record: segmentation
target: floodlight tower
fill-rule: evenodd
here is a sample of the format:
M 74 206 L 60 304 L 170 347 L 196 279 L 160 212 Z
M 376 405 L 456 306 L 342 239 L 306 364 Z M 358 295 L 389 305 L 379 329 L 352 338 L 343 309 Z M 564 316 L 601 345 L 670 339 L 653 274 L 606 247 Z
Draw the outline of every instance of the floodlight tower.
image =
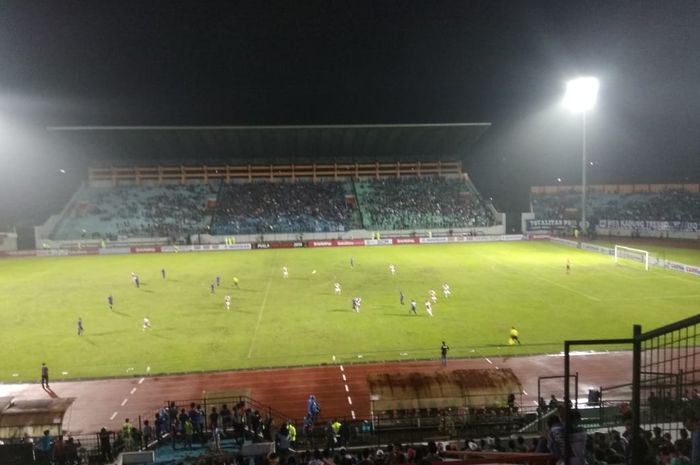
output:
M 588 230 L 586 223 L 586 196 L 587 192 L 586 175 L 587 158 L 586 147 L 586 121 L 587 113 L 594 108 L 597 98 L 599 87 L 599 82 L 597 78 L 593 77 L 580 77 L 566 82 L 566 91 L 563 102 L 565 107 L 574 113 L 580 113 L 582 116 L 582 175 L 581 224 L 582 232 Z

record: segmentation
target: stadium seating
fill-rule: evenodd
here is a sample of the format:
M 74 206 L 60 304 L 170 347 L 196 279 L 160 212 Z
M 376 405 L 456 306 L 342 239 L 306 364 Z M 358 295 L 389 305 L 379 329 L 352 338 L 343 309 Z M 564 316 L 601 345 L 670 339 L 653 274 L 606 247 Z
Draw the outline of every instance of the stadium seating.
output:
M 345 231 L 352 228 L 353 210 L 345 201 L 345 195 L 352 192 L 352 184 L 342 182 L 312 182 L 278 183 L 264 182 L 260 183 L 232 184 L 224 185 L 220 194 L 212 228 L 214 234 L 296 233 L 309 232 L 326 232 Z
M 492 226 L 495 222 L 494 217 L 471 184 L 462 180 L 437 177 L 424 177 L 422 178 L 390 178 L 359 182 L 355 184 L 358 201 L 362 213 L 364 228 L 374 230 L 398 230 L 448 228 L 466 228 Z
M 587 207 L 589 216 L 601 219 L 620 220 L 673 221 L 700 221 L 700 194 L 681 191 L 667 191 L 656 193 L 629 193 L 625 194 L 590 192 L 587 199 Z M 537 219 L 566 219 L 572 215 L 567 214 L 567 210 L 576 216 L 581 204 L 581 194 L 571 193 L 532 194 L 531 198 L 532 208 Z
M 51 235 L 54 240 L 101 239 L 123 237 L 167 237 L 180 239 L 185 236 L 200 233 L 221 235 L 279 233 L 339 232 L 362 228 L 373 230 L 398 230 L 472 228 L 491 226 L 496 222 L 492 211 L 481 199 L 473 185 L 467 180 L 438 177 L 389 178 L 367 181 L 282 182 L 222 183 L 150 186 L 84 187 L 76 195 Z
M 206 184 L 193 185 L 106 187 L 85 187 L 80 190 L 52 234 L 52 239 L 107 238 L 119 236 L 142 237 L 177 237 L 204 231 L 211 218 L 206 207 L 208 199 L 216 197 L 216 187 Z

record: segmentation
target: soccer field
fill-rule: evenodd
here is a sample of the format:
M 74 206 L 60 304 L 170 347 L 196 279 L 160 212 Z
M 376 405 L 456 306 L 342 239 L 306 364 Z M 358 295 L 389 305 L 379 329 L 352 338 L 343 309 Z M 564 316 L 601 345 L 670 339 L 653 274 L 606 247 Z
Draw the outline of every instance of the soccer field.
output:
M 630 337 L 632 324 L 639 323 L 647 330 L 696 314 L 700 297 L 700 278 L 655 268 L 647 272 L 637 263 L 614 265 L 611 257 L 543 242 L 494 243 L 312 249 L 282 249 L 226 252 L 5 259 L 0 262 L 0 311 L 5 358 L 0 366 L 0 381 L 37 380 L 42 361 L 50 366 L 53 379 L 330 363 L 333 357 L 342 362 L 434 358 L 443 339 L 451 346 L 450 357 L 559 352 L 565 339 Z M 430 318 L 423 307 L 431 288 L 439 295 Z M 512 324 L 519 329 L 522 346 L 508 346 L 507 339 Z M 353 313 L 350 300 L 362 297 L 361 313 Z M 217 275 L 223 280 L 213 295 L 209 288 Z M 418 315 L 409 314 L 410 299 L 418 301 Z M 81 317 L 86 333 L 78 337 L 75 324 Z M 451 285 L 450 299 L 443 298 L 442 283 Z M 132 285 L 131 272 L 139 274 L 141 288 Z M 232 296 L 231 310 L 225 310 L 224 295 Z M 333 293 L 336 280 L 342 284 L 342 296 Z M 153 326 L 144 331 L 141 324 L 147 315 Z M 114 296 L 114 309 L 108 309 L 107 296 Z M 289 268 L 289 279 L 282 277 L 282 266 Z M 239 277 L 240 289 L 233 287 L 233 276 Z M 571 260 L 571 273 L 564 271 L 567 259 Z M 399 303 L 399 291 L 405 294 L 406 304 Z M 389 264 L 396 264 L 395 277 L 389 271 Z M 168 272 L 164 280 L 159 273 L 162 267 Z

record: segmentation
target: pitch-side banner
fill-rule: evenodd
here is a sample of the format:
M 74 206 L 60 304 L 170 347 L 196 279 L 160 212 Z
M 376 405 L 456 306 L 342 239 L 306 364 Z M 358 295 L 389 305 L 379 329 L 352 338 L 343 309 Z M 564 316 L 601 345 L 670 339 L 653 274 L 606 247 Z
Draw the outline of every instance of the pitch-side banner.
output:
M 656 221 L 634 220 L 616 220 L 604 219 L 599 221 L 598 227 L 604 229 L 634 230 L 655 231 L 667 231 L 690 232 L 695 232 L 700 231 L 700 223 L 696 222 L 676 221 Z
M 307 247 L 325 247 L 348 246 L 360 246 L 367 245 L 365 240 L 357 239 L 350 239 L 346 240 L 315 240 L 307 241 Z
M 414 244 L 419 243 L 418 238 L 393 238 L 395 239 L 392 239 L 394 245 L 410 244 Z
M 576 226 L 577 222 L 574 220 L 550 219 L 527 219 L 526 222 L 526 226 L 528 231 L 558 230 Z

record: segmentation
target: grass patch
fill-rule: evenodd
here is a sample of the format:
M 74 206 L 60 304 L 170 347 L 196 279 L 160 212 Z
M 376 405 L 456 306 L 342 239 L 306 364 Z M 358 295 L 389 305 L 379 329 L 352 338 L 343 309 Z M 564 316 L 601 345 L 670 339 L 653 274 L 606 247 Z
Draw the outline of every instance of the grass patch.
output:
M 0 368 L 0 381 L 37 380 L 42 361 L 50 366 L 52 379 L 113 376 L 147 373 L 165 373 L 330 363 L 334 354 L 342 362 L 409 359 L 436 357 L 442 339 L 451 346 L 450 356 L 507 355 L 561 351 L 564 339 L 629 337 L 635 322 L 647 330 L 696 314 L 700 292 L 700 279 L 659 268 L 646 272 L 637 264 L 613 265 L 611 257 L 543 242 L 496 243 L 314 249 L 284 249 L 228 252 L 10 259 L 0 261 L 0 315 L 6 356 Z M 435 289 L 439 297 L 430 319 L 423 308 L 429 289 Z M 523 346 L 506 345 L 511 324 L 519 329 Z M 351 298 L 363 297 L 360 314 L 351 311 Z M 132 270 L 140 275 L 142 286 L 136 289 L 129 276 Z M 441 285 L 446 282 L 451 285 L 452 297 L 443 299 Z M 76 318 L 82 317 L 86 334 L 77 337 Z M 418 316 L 409 314 L 410 299 L 418 301 Z M 214 294 L 209 292 L 217 274 L 223 281 Z M 153 328 L 142 331 L 143 317 L 149 316 Z M 333 282 L 342 283 L 342 296 L 334 295 Z M 232 296 L 231 310 L 225 310 L 224 295 Z M 107 298 L 110 293 L 114 296 L 114 310 L 108 309 Z M 573 263 L 570 275 L 564 271 L 567 258 Z M 395 277 L 388 270 L 390 262 L 398 266 Z M 282 279 L 282 266 L 289 268 L 289 279 Z M 399 290 L 406 295 L 406 304 L 399 304 Z M 233 286 L 233 276 L 240 278 L 240 290 Z M 166 280 L 160 276 L 161 267 L 167 270 Z

